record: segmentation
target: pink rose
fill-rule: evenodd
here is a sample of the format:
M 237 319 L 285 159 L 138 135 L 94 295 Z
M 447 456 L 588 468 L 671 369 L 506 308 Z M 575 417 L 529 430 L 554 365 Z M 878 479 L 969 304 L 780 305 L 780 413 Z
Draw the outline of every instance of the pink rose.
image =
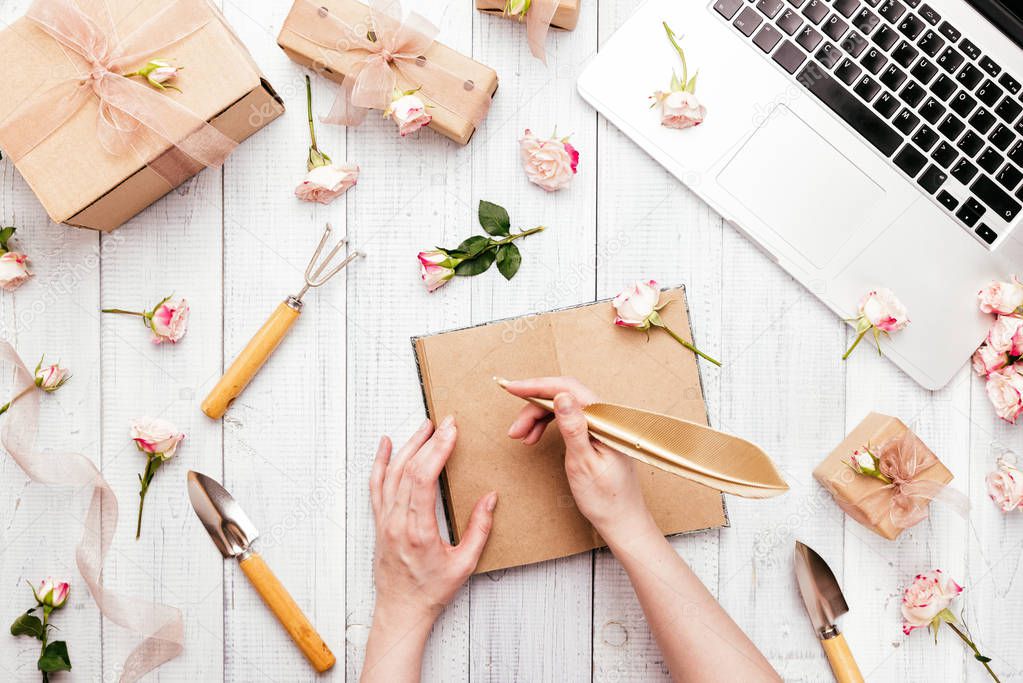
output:
M 309 170 L 304 180 L 298 186 L 295 191 L 295 196 L 304 201 L 317 202 L 324 204 L 328 204 L 351 188 L 356 185 L 360 171 L 359 165 L 342 165 L 328 164 L 315 167 Z
M 412 93 L 400 94 L 392 101 L 384 115 L 391 118 L 398 127 L 400 136 L 404 137 L 431 123 L 432 115 L 428 113 L 425 103 L 419 97 Z
M 52 364 L 47 367 L 42 367 L 42 359 L 41 359 L 34 372 L 36 386 L 46 392 L 52 393 L 58 389 L 69 380 L 71 376 L 68 370 L 56 364 Z
M 953 599 L 957 597 L 964 589 L 937 569 L 916 576 L 913 583 L 904 590 L 901 609 L 904 619 L 903 632 L 908 635 L 914 629 L 927 627 L 940 618 L 943 611 L 947 610 Z
M 650 325 L 650 318 L 656 310 L 660 295 L 660 290 L 657 282 L 653 280 L 645 282 L 637 281 L 622 291 L 613 299 L 612 304 L 617 314 L 615 320 L 616 325 L 641 329 L 648 329 Z
M 150 455 L 157 456 L 162 460 L 167 460 L 174 456 L 178 445 L 185 437 L 174 425 L 164 419 L 144 417 L 133 421 L 131 428 L 131 437 L 140 451 Z
M 868 293 L 861 301 L 859 307 L 861 315 L 874 327 L 885 332 L 891 332 L 900 330 L 910 322 L 905 308 L 890 290 L 884 288 L 880 288 Z
M 989 473 L 986 478 L 989 497 L 1004 512 L 1009 512 L 1021 507 L 1023 503 L 1023 473 L 1008 463 L 1000 461 L 998 470 Z
M 454 266 L 457 265 L 457 260 L 451 258 L 444 251 L 438 250 L 419 252 L 418 257 L 420 264 L 421 277 L 428 291 L 432 292 L 441 287 L 454 277 L 455 273 Z
M 990 374 L 987 379 L 986 390 L 998 416 L 1013 425 L 1023 412 L 1023 376 L 1018 371 L 1016 366 L 1010 366 Z
M 33 593 L 39 605 L 45 606 L 57 609 L 63 606 L 68 597 L 70 589 L 69 583 L 65 581 L 59 582 L 49 577 L 41 581 L 39 585 L 32 587 Z
M 531 130 L 526 129 L 519 141 L 520 151 L 523 167 L 529 180 L 549 192 L 557 191 L 568 185 L 576 174 L 579 161 L 579 152 L 568 142 L 568 138 L 540 140 Z
M 694 93 L 683 91 L 676 91 L 668 93 L 658 92 L 654 97 L 661 103 L 661 125 L 669 128 L 684 129 L 700 125 L 705 120 L 706 110 Z
M 1010 316 L 998 316 L 989 333 L 987 343 L 997 351 L 1015 356 L 1022 355 L 1018 349 L 1019 342 L 1023 337 L 1023 319 Z
M 0 255 L 0 287 L 7 291 L 13 291 L 23 284 L 32 274 L 28 270 L 27 264 L 28 256 L 22 253 L 12 251 L 8 251 Z
M 1008 364 L 1009 358 L 1006 352 L 1000 352 L 988 344 L 983 344 L 975 353 L 973 357 L 973 368 L 978 375 L 985 377 L 1003 368 Z
M 187 329 L 188 318 L 190 309 L 185 299 L 173 300 L 167 299 L 160 303 L 151 313 L 150 324 L 153 335 L 153 343 L 158 344 L 165 342 L 177 343 L 184 335 Z
M 980 308 L 984 313 L 992 313 L 1002 315 L 1011 315 L 1023 306 L 1023 284 L 1014 276 L 1012 282 L 992 282 L 978 293 Z

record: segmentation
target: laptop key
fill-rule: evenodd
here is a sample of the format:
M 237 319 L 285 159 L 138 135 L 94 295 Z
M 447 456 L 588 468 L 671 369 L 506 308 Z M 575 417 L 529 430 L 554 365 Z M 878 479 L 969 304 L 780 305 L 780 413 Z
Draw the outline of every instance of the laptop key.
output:
M 1011 124 L 1023 111 L 1023 106 L 1006 96 L 994 110 L 996 115 L 1003 120 Z
M 911 145 L 906 144 L 893 159 L 894 163 L 910 177 L 915 178 L 926 163 L 926 157 Z
M 765 24 L 753 39 L 753 43 L 759 47 L 763 52 L 768 53 L 776 46 L 781 39 L 781 34 L 772 24 Z
M 983 72 L 968 62 L 956 76 L 956 79 L 966 88 L 972 91 L 983 79 Z
M 849 27 L 848 23 L 841 19 L 838 15 L 833 13 L 829 17 L 822 25 L 822 31 L 833 40 L 838 41 L 845 34 Z
M 908 42 L 902 41 L 891 54 L 892 58 L 903 67 L 908 69 L 912 65 L 919 53 L 916 49 L 911 46 Z
M 922 125 L 913 136 L 912 140 L 922 151 L 927 152 L 941 139 L 935 131 L 926 125 Z
M 963 117 L 968 116 L 972 110 L 976 107 L 977 101 L 965 92 L 961 91 L 951 101 L 950 106 L 956 113 Z
M 962 133 L 966 127 L 964 123 L 952 114 L 948 114 L 938 126 L 938 131 L 950 141 L 955 141 Z
M 992 81 L 988 79 L 976 90 L 975 94 L 979 100 L 990 107 L 993 107 L 1003 95 L 1003 91 Z
M 970 161 L 964 158 L 960 158 L 952 168 L 951 175 L 963 185 L 968 185 L 972 178 L 977 174 L 978 170 Z
M 895 96 L 888 92 L 882 92 L 881 96 L 874 103 L 873 107 L 877 111 L 885 118 L 890 118 L 898 109 L 900 105 Z
M 1018 166 L 1023 167 L 1023 142 L 1017 142 L 1008 153 L 1008 158 Z
M 887 63 L 887 59 L 883 52 L 876 48 L 869 48 L 861 58 L 860 62 L 865 68 L 876 76 Z
M 827 15 L 829 11 L 823 0 L 810 0 L 802 10 L 802 14 L 815 25 L 818 25 Z
M 995 177 L 996 181 L 1011 192 L 1023 179 L 1023 172 L 1011 164 L 1006 164 L 998 173 Z
M 897 23 L 907 9 L 902 3 L 897 0 L 887 0 L 879 7 L 878 12 L 882 17 L 893 24 Z
M 858 82 L 853 91 L 869 103 L 881 90 L 881 85 L 868 76 L 864 75 Z
M 823 38 L 821 33 L 815 30 L 811 25 L 808 24 L 803 27 L 795 41 L 808 52 L 812 52 L 820 43 Z
M 940 22 L 941 18 L 939 14 L 934 9 L 925 3 L 919 10 L 919 14 L 932 25 L 936 25 Z
M 936 60 L 939 66 L 944 69 L 947 73 L 951 74 L 955 73 L 964 62 L 965 58 L 960 52 L 949 46 Z
M 898 33 L 891 27 L 884 25 L 872 35 L 872 41 L 884 50 L 889 50 L 900 38 Z
M 986 225 L 982 223 L 981 225 L 976 228 L 975 233 L 988 244 L 992 244 L 997 238 L 997 233 L 996 233 Z
M 922 117 L 931 124 L 935 124 L 944 114 L 946 110 L 937 100 L 932 97 L 928 97 L 924 103 L 920 106 L 919 111 Z
M 953 43 L 958 42 L 961 37 L 961 32 L 946 21 L 943 21 L 939 27 L 939 31 L 949 40 Z
M 990 134 L 988 138 L 993 147 L 1001 151 L 1008 149 L 1016 140 L 1015 136 L 1009 127 L 1003 124 L 998 124 Z
M 763 21 L 762 17 L 751 7 L 745 7 L 738 15 L 733 24 L 742 34 L 748 37 L 752 35 L 757 28 Z
M 859 77 L 863 70 L 848 58 L 844 58 L 839 66 L 835 70 L 835 75 L 848 85 L 852 85 L 855 80 Z
M 714 8 L 716 12 L 727 20 L 731 20 L 742 5 L 742 0 L 717 0 L 714 5 Z
M 834 0 L 834 9 L 847 18 L 852 16 L 855 13 L 859 6 L 859 0 Z
M 915 41 L 926 28 L 926 24 L 913 14 L 908 14 L 898 23 L 898 28 L 900 32 L 912 41 Z
M 789 4 L 797 8 L 802 7 L 803 3 L 804 5 L 805 0 L 786 0 L 790 3 Z
M 967 131 L 962 137 L 957 144 L 960 149 L 971 158 L 976 156 L 980 152 L 984 145 L 983 139 L 973 131 Z
M 910 72 L 915 78 L 925 85 L 931 81 L 938 74 L 938 69 L 929 61 L 925 58 L 921 57 L 912 68 Z
M 926 190 L 930 194 L 936 193 L 946 181 L 948 176 L 943 170 L 932 164 L 928 166 L 921 176 L 917 180 L 918 184 Z
M 968 39 L 964 38 L 959 45 L 960 49 L 971 59 L 976 60 L 980 57 L 980 49 Z
M 1007 73 L 1003 73 L 998 79 L 998 83 L 1011 93 L 1014 95 L 1019 93 L 1021 89 L 1021 83 Z
M 905 135 L 910 135 L 920 122 L 920 118 L 915 115 L 910 109 L 903 108 L 893 120 L 895 127 Z
M 841 51 L 836 47 L 830 43 L 825 42 L 815 55 L 816 60 L 827 69 L 830 69 L 842 59 Z
M 782 0 L 758 0 L 756 4 L 757 9 L 768 17 L 773 19 L 783 7 Z
M 979 61 L 980 67 L 992 77 L 996 77 L 1001 71 L 1001 67 L 989 57 L 985 55 L 986 56 L 981 57 Z
M 993 175 L 1003 163 L 1004 159 L 996 150 L 991 147 L 987 147 L 977 159 L 978 165 L 989 173 Z
M 954 146 L 942 140 L 934 149 L 931 154 L 931 159 L 935 161 L 941 168 L 948 169 L 958 156 L 958 153 Z
M 852 21 L 853 25 L 863 33 L 869 35 L 877 26 L 880 22 L 879 17 L 864 6 L 855 16 Z
M 955 216 L 968 227 L 972 227 L 976 224 L 986 211 L 986 209 L 979 201 L 972 197 L 965 201 L 960 209 Z
M 913 81 L 909 81 L 899 94 L 900 98 L 911 107 L 917 107 L 926 95 L 926 91 Z
M 929 88 L 934 95 L 942 101 L 946 101 L 957 91 L 957 86 L 954 80 L 948 76 L 943 74 L 930 84 Z
M 894 64 L 889 64 L 880 77 L 882 83 L 892 90 L 897 90 L 907 78 L 907 75 Z
M 787 8 L 777 17 L 776 22 L 777 26 L 788 35 L 791 36 L 795 34 L 803 23 L 801 18 L 794 10 Z
M 848 124 L 859 132 L 861 136 L 886 156 L 892 156 L 902 142 L 902 136 L 867 106 L 846 90 L 834 79 L 811 64 L 803 68 L 798 77 L 799 82 Z
M 841 47 L 854 58 L 858 58 L 869 44 L 862 35 L 855 31 L 850 31 L 840 43 Z
M 1011 221 L 1023 207 L 992 180 L 986 176 L 980 175 L 969 188 L 979 200 L 1007 222 Z
M 790 74 L 794 74 L 806 59 L 805 53 L 788 40 L 785 40 L 777 50 L 776 50 L 771 58 Z
M 992 114 L 981 106 L 973 115 L 969 120 L 970 125 L 972 126 L 982 134 L 986 134 L 991 128 L 995 124 L 996 120 Z
M 917 44 L 925 53 L 934 58 L 945 45 L 945 40 L 935 30 L 929 29 L 924 32 Z
M 955 211 L 959 204 L 958 200 L 952 195 L 946 191 L 939 192 L 937 196 L 938 201 L 949 211 Z

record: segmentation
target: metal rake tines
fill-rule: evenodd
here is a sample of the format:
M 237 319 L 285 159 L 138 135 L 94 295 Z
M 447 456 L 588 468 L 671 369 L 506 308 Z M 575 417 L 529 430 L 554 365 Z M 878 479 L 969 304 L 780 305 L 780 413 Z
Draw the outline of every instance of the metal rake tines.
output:
M 364 256 L 363 252 L 355 250 L 334 267 L 326 270 L 342 248 L 348 243 L 347 239 L 341 238 L 338 242 L 322 260 L 319 258 L 332 232 L 331 224 L 327 223 L 323 234 L 316 248 L 309 261 L 304 273 L 305 284 L 295 298 L 300 300 L 310 288 L 316 288 L 323 285 L 355 259 Z

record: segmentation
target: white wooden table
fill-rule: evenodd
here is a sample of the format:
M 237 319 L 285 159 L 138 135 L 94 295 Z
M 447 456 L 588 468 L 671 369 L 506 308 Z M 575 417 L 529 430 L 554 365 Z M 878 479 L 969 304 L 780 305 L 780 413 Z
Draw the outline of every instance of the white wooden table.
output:
M 222 479 L 263 529 L 263 553 L 340 658 L 328 680 L 357 679 L 373 610 L 371 565 L 374 534 L 366 484 L 376 440 L 384 432 L 402 442 L 424 416 L 409 336 L 610 296 L 636 277 L 687 284 L 696 340 L 727 362 L 723 370 L 704 369 L 711 423 L 759 442 L 777 459 L 793 490 L 771 501 L 728 500 L 730 528 L 671 540 L 787 680 L 828 681 L 831 676 L 794 588 L 791 545 L 798 537 L 816 548 L 836 570 L 851 607 L 842 625 L 868 680 L 986 680 L 982 669 L 946 631 L 937 646 L 922 633 L 906 640 L 899 629 L 900 588 L 918 571 L 940 566 L 966 585 L 967 620 L 1005 682 L 1023 675 L 1018 621 L 1023 609 L 1023 514 L 1004 518 L 986 498 L 983 480 L 1000 445 L 1023 451 L 1023 430 L 998 423 L 977 380 L 965 366 L 946 390 L 928 393 L 866 348 L 842 363 L 850 331 L 808 293 L 580 100 L 573 83 L 589 58 L 638 5 L 640 0 L 587 0 L 577 30 L 552 37 L 548 68 L 529 56 L 521 25 L 477 13 L 469 0 L 418 3 L 442 26 L 442 41 L 498 69 L 502 82 L 489 118 L 467 148 L 427 131 L 401 141 L 390 123 L 373 116 L 359 129 L 319 128 L 323 150 L 363 166 L 359 186 L 329 208 L 299 203 L 290 191 L 302 174 L 307 143 L 301 70 L 274 45 L 288 2 L 225 0 L 223 10 L 289 107 L 287 114 L 238 149 L 221 171 L 206 171 L 111 235 L 52 225 L 10 162 L 0 162 L 0 223 L 19 225 L 18 243 L 32 256 L 36 277 L 14 294 L 0 295 L 0 330 L 32 365 L 42 352 L 72 368 L 75 379 L 43 403 L 43 445 L 78 449 L 99 464 L 119 497 L 121 518 L 105 573 L 106 585 L 180 606 L 186 614 L 186 651 L 149 678 L 170 681 L 298 681 L 315 677 L 234 565 L 224 563 L 190 510 L 184 476 L 192 468 Z M 424 678 L 433 681 L 649 681 L 667 675 L 624 573 L 609 552 L 601 551 L 472 579 L 437 624 L 429 645 Z M 49 573 L 72 577 L 71 605 L 54 619 L 69 644 L 75 670 L 54 680 L 113 681 L 136 639 L 100 617 L 73 565 L 86 498 L 31 484 L 8 457 L 0 457 L 0 580 L 4 626 L 32 601 L 25 582 Z M 950 468 L 975 505 L 970 524 L 941 509 L 896 542 L 884 541 L 846 518 L 811 477 L 812 468 L 873 408 L 909 421 Z M 370 255 L 330 285 L 310 293 L 301 322 L 222 423 L 201 415 L 197 404 L 276 303 L 299 286 L 305 262 L 326 220 Z M 426 294 L 419 281 L 414 254 L 435 244 L 452 245 L 478 230 L 474 210 L 481 197 L 508 206 L 516 226 L 549 225 L 550 230 L 521 244 L 525 264 L 511 284 L 494 272 Z M 526 126 L 546 135 L 556 126 L 582 151 L 580 172 L 571 188 L 550 196 L 528 183 L 519 167 L 516 140 Z M 159 472 L 148 498 L 142 540 L 132 536 L 141 458 L 128 438 L 128 419 L 144 414 L 169 418 L 188 434 L 178 456 Z M 189 299 L 193 312 L 189 334 L 177 347 L 152 345 L 138 320 L 98 314 L 100 307 L 145 307 L 172 291 Z M 0 680 L 36 681 L 34 640 L 0 636 Z M 24 12 L 30 0 L 0 0 L 0 18 L 8 22 Z M 315 80 L 315 96 L 322 112 L 331 96 L 325 81 Z

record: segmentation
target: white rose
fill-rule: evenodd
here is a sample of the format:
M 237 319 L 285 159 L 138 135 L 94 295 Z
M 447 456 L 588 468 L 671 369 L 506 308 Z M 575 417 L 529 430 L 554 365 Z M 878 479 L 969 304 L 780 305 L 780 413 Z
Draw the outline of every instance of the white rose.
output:
M 552 192 L 561 189 L 569 184 L 577 172 L 579 157 L 578 151 L 566 139 L 552 139 L 542 140 L 527 128 L 519 142 L 521 159 L 523 167 L 529 180 L 548 192 Z
M 405 94 L 393 100 L 387 111 L 389 115 L 398 127 L 401 138 L 406 136 L 429 124 L 432 120 L 432 116 L 427 111 L 425 103 L 416 94 Z
M 852 464 L 861 471 L 872 471 L 875 469 L 875 465 L 872 455 L 865 450 L 856 450 L 852 456 Z
M 27 264 L 28 256 L 22 253 L 12 251 L 8 251 L 0 255 L 0 285 L 4 290 L 11 291 L 17 288 L 27 280 L 32 274 L 28 270 Z
M 185 437 L 174 425 L 165 420 L 158 418 L 143 417 L 135 420 L 131 427 L 131 437 L 135 442 L 139 450 L 145 453 L 159 456 L 164 461 L 174 456 L 177 446 Z
M 1015 276 L 1012 282 L 992 282 L 978 293 L 980 308 L 983 312 L 1004 315 L 1010 315 L 1023 305 L 1023 286 Z
M 909 323 L 908 315 L 906 309 L 890 289 L 880 288 L 868 293 L 860 303 L 860 313 L 872 325 L 878 329 L 887 332 L 900 330 Z
M 996 372 L 992 372 L 987 379 L 986 390 L 998 416 L 1004 420 L 1014 424 L 1023 412 L 1023 375 L 1020 375 L 1015 366 L 1010 366 Z
M 660 298 L 660 290 L 656 281 L 651 280 L 646 282 L 637 281 L 618 294 L 611 303 L 617 313 L 615 324 L 620 326 L 644 329 L 650 327 L 649 318 L 654 312 Z
M 913 629 L 928 627 L 942 611 L 948 608 L 952 600 L 962 592 L 962 587 L 938 570 L 934 570 L 916 576 L 913 583 L 904 592 L 901 609 L 905 622 L 903 626 L 904 633 L 909 634 Z
M 663 126 L 676 129 L 683 129 L 699 125 L 704 121 L 706 114 L 706 108 L 700 102 L 695 94 L 684 91 L 676 91 L 668 93 L 658 93 L 653 96 L 661 102 L 661 122 Z
M 1002 353 L 1013 353 L 1015 345 L 1015 339 L 1020 333 L 1022 327 L 1023 329 L 1023 319 L 1009 316 L 999 316 L 996 320 L 989 332 L 988 339 L 988 344 L 996 351 Z
M 298 186 L 295 191 L 295 195 L 302 200 L 328 204 L 356 184 L 360 173 L 360 168 L 356 165 L 341 165 L 329 164 L 315 167 L 308 172 L 304 180 Z

